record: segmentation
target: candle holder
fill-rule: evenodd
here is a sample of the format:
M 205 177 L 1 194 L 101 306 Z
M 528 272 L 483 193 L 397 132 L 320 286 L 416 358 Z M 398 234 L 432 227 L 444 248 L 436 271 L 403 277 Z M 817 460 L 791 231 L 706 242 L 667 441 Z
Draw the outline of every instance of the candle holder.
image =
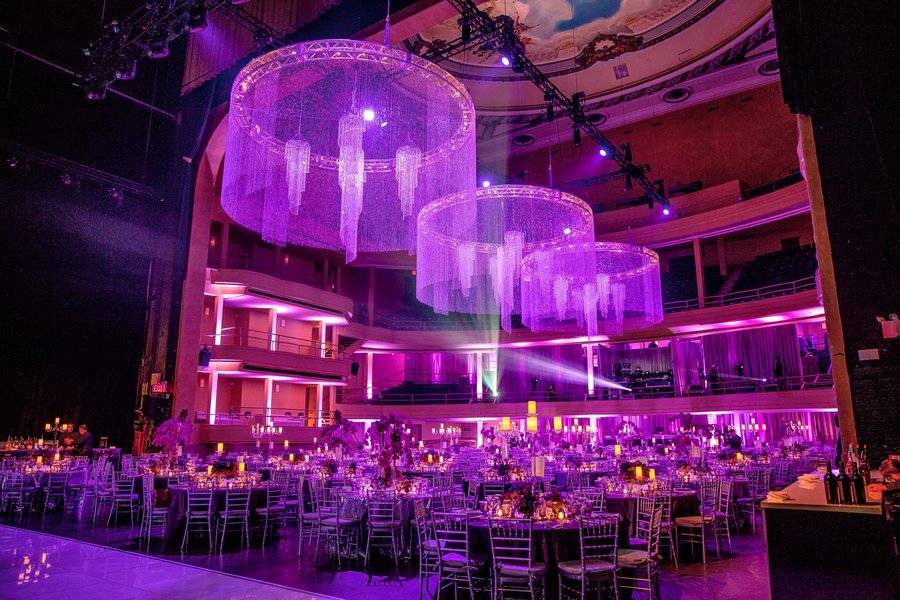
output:
M 256 442 L 256 448 L 260 449 L 260 443 L 262 438 L 267 436 L 268 438 L 269 451 L 272 452 L 274 449 L 274 445 L 273 436 L 282 434 L 283 428 L 269 425 L 254 424 L 251 428 L 251 435 Z

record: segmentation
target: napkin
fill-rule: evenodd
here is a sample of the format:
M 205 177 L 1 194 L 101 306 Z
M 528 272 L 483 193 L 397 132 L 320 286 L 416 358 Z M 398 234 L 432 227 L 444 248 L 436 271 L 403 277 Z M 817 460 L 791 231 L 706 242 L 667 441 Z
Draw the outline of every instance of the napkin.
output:
M 782 502 L 787 500 L 791 500 L 790 496 L 787 493 L 779 491 L 770 491 L 767 495 L 767 501 L 772 502 Z

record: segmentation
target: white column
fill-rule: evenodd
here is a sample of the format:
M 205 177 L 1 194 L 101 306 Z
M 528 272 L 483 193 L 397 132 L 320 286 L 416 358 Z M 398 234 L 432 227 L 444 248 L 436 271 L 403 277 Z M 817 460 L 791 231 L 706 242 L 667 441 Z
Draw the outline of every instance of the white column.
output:
M 366 355 L 366 398 L 370 401 L 373 397 L 373 363 L 374 353 L 369 351 Z
M 277 310 L 271 307 L 268 312 L 270 340 L 270 350 L 275 352 L 278 348 L 277 339 L 277 333 L 278 317 Z
M 273 379 L 269 378 L 264 378 L 264 391 L 266 398 L 266 425 L 273 425 L 272 418 L 272 396 L 274 384 Z
M 484 420 L 480 420 L 476 422 L 477 427 L 476 438 L 476 443 L 477 447 L 481 447 L 484 444 L 482 432 L 484 425 Z
M 316 384 L 316 405 L 317 409 L 316 426 L 321 428 L 324 424 L 322 416 L 323 406 L 323 400 L 324 392 L 322 384 Z
M 224 297 L 222 296 L 215 296 L 214 299 L 215 323 L 215 333 L 214 342 L 216 346 L 221 345 L 221 337 L 223 313 Z
M 325 358 L 326 327 L 326 323 L 323 321 L 319 321 L 319 335 L 320 353 L 320 357 Z
M 593 395 L 595 390 L 594 371 L 594 344 L 589 343 L 585 345 L 587 357 L 587 387 L 589 395 Z
M 217 400 L 218 378 L 218 373 L 214 370 L 211 374 L 209 382 L 210 388 L 209 420 L 209 425 L 214 425 L 216 419 L 215 414 L 217 410 Z
M 478 399 L 483 399 L 483 356 L 481 352 L 475 352 L 476 370 L 476 394 Z

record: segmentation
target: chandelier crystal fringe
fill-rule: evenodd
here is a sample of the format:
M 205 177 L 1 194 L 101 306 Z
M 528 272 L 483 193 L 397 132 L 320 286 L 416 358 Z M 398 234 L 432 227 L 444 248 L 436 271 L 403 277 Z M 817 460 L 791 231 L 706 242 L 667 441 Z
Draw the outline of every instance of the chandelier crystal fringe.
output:
M 663 317 L 658 254 L 647 248 L 628 244 L 608 242 L 598 242 L 586 244 L 567 244 L 533 253 L 524 258 L 522 266 L 522 323 L 533 330 L 552 330 L 585 329 L 590 337 L 601 333 L 614 336 L 620 335 L 626 330 L 637 330 L 661 322 Z M 573 274 L 570 262 L 580 261 L 585 254 L 588 245 L 593 251 L 595 266 L 591 275 L 584 277 L 584 270 Z M 553 305 L 549 307 L 545 299 L 552 295 Z
M 435 64 L 403 51 L 376 43 L 348 40 L 322 40 L 283 47 L 254 60 L 239 73 L 232 90 L 222 188 L 222 208 L 238 223 L 261 233 L 265 240 L 279 246 L 291 243 L 344 252 L 348 263 L 360 252 L 415 251 L 416 213 L 428 203 L 447 195 L 475 188 L 475 112 L 468 92 L 458 80 Z
M 571 251 L 569 263 L 558 265 L 560 275 L 569 280 L 583 281 L 594 275 L 596 267 L 593 258 L 593 215 L 589 206 L 574 195 L 542 187 L 519 185 L 499 185 L 448 195 L 424 207 L 418 217 L 417 242 L 417 298 L 441 314 L 453 312 L 480 314 L 499 314 L 501 328 L 511 330 L 511 316 L 525 304 L 540 303 L 555 307 L 553 288 L 540 299 L 523 300 L 519 295 L 523 258 L 533 254 L 540 254 L 562 244 L 583 248 L 583 252 Z

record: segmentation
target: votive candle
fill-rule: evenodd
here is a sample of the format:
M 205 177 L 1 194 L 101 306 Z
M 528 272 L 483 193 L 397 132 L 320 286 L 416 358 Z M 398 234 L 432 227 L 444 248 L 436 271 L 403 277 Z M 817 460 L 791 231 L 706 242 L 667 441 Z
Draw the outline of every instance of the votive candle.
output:
M 238 471 L 241 472 L 245 472 L 246 465 L 244 465 L 246 464 L 242 462 L 238 464 Z
M 288 457 L 289 462 L 293 462 L 294 460 L 295 455 L 292 453 L 290 453 Z
M 42 464 L 43 460 L 43 457 L 39 455 L 36 458 L 36 463 L 38 464 Z
M 635 469 L 635 474 L 636 478 L 640 479 L 643 478 L 643 467 L 641 466 L 636 466 Z
M 212 465 L 208 465 L 206 471 L 207 471 L 207 475 L 211 476 L 213 471 L 213 467 Z
M 656 479 L 656 472 L 654 468 L 650 468 L 648 472 L 649 474 L 649 479 L 652 481 Z
M 224 451 L 224 444 L 220 442 L 219 441 L 216 448 L 217 452 L 221 452 L 220 453 Z
M 614 454 L 617 456 L 621 456 L 622 452 L 622 448 L 620 444 L 616 444 L 614 447 Z
M 287 439 L 285 439 L 283 444 L 285 449 L 289 447 L 289 440 Z

